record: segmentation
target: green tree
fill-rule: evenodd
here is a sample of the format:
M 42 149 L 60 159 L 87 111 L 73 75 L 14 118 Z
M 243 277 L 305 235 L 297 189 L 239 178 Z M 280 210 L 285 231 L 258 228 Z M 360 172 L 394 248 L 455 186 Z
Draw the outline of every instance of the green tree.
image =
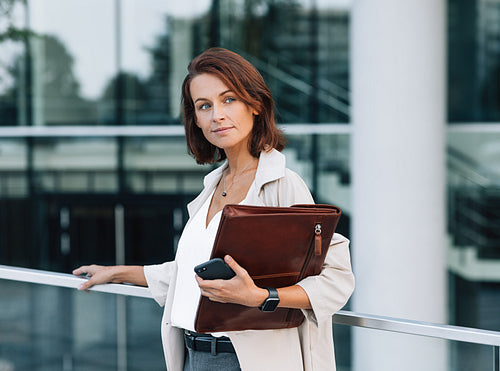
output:
M 92 123 L 95 118 L 94 110 L 92 103 L 80 98 L 80 85 L 74 72 L 74 59 L 66 47 L 58 37 L 53 35 L 37 35 L 35 40 L 30 44 L 30 49 L 14 57 L 13 61 L 5 69 L 12 82 L 0 99 L 3 103 L 0 107 L 4 114 L 7 109 L 10 116 L 9 123 L 2 123 L 5 125 L 28 124 L 28 122 L 18 122 L 17 113 L 13 116 L 12 114 L 20 110 L 27 110 L 33 100 L 38 101 L 37 120 L 41 120 L 45 125 L 80 123 Z M 19 98 L 24 98 L 25 107 L 17 107 Z M 29 121 L 28 113 L 23 112 L 22 117 Z M 36 68 L 29 68 L 34 64 Z M 35 70 L 35 74 L 30 73 Z
M 132 73 L 123 71 L 111 78 L 105 88 L 101 99 L 99 103 L 100 104 L 99 115 L 100 113 L 99 121 L 109 124 L 116 124 L 120 125 L 127 124 L 139 124 L 148 98 L 147 91 L 145 84 L 140 77 Z
M 15 9 L 17 5 L 26 5 L 27 0 L 0 0 L 0 43 L 7 40 L 22 41 L 26 38 L 25 37 L 30 35 L 33 33 L 28 29 L 24 28 L 20 28 L 15 25 L 14 20 L 13 14 Z
M 172 120 L 170 116 L 170 88 L 171 80 L 170 76 L 171 72 L 171 42 L 169 28 L 166 26 L 166 31 L 157 37 L 153 46 L 147 49 L 150 56 L 152 71 L 148 79 L 146 84 L 148 99 L 148 110 L 150 114 L 155 116 L 157 122 L 162 124 Z
M 18 122 L 18 110 L 16 100 L 17 96 L 16 77 L 21 68 L 17 64 L 20 60 L 19 56 L 13 58 L 6 53 L 0 51 L 0 94 L 0 125 L 16 125 Z M 14 13 L 19 7 L 26 6 L 28 0 L 0 0 L 0 48 L 4 45 L 9 42 L 17 44 L 26 52 L 29 37 L 35 36 L 35 33 L 28 29 L 23 27 L 18 27 L 15 22 Z
M 26 44 L 29 37 L 31 36 L 35 36 L 35 33 L 26 28 L 16 26 L 14 18 L 14 12 L 16 7 L 26 5 L 27 0 L 0 0 L 0 45 L 8 41 Z M 0 54 L 0 87 L 3 82 L 3 76 L 10 66 L 9 61 L 5 60 Z
M 75 98 L 79 96 L 80 86 L 73 71 L 74 65 L 74 59 L 66 47 L 56 36 L 50 35 L 45 35 L 42 37 L 43 47 L 43 70 L 42 74 L 44 91 L 45 95 L 50 99 L 56 98 Z

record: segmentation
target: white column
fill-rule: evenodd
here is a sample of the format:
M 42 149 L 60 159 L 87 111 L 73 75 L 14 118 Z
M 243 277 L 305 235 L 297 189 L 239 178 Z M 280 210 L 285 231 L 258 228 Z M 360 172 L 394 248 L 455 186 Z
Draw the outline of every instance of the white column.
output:
M 441 323 L 446 323 L 445 216 L 445 17 L 445 0 L 353 0 L 351 21 L 352 155 L 352 188 L 353 192 L 352 237 L 353 261 L 357 284 L 353 300 L 354 311 L 365 313 Z M 406 370 L 445 371 L 447 362 L 445 341 L 364 329 L 355 329 L 353 339 L 353 358 L 354 370 Z

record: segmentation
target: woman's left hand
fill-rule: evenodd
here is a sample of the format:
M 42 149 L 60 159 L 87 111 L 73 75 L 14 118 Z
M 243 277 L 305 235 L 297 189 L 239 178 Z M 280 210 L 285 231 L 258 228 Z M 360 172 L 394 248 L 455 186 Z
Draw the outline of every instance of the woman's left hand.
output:
M 227 254 L 224 259 L 231 269 L 235 272 L 236 276 L 228 280 L 219 279 L 211 280 L 205 280 L 196 275 L 196 279 L 200 288 L 202 295 L 208 297 L 210 300 L 223 303 L 232 303 L 239 304 L 251 307 L 258 307 L 265 301 L 268 296 L 268 290 L 257 287 L 247 271 L 243 268 L 233 259 Z

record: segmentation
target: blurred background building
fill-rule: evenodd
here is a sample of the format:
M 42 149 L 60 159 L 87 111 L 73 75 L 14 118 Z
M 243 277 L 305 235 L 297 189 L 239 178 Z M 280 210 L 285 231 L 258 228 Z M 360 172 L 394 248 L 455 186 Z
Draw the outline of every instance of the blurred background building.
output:
M 355 199 L 360 193 L 391 200 L 391 192 L 375 194 L 353 184 L 353 175 L 366 171 L 359 164 L 361 142 L 352 143 L 358 130 L 378 128 L 376 120 L 361 114 L 363 96 L 353 83 L 352 73 L 371 75 L 380 55 L 388 70 L 384 78 L 390 78 L 391 61 L 404 54 L 412 62 L 420 57 L 394 47 L 378 49 L 360 63 L 357 50 L 370 42 L 366 35 L 371 31 L 376 42 L 378 30 L 353 28 L 352 19 L 377 22 L 391 17 L 391 0 L 375 0 L 382 10 L 367 12 L 357 0 L 186 0 L 181 2 L 152 0 L 0 0 L 0 264 L 64 272 L 83 264 L 149 264 L 172 260 L 187 215 L 186 204 L 201 190 L 203 177 L 212 167 L 197 165 L 187 153 L 180 117 L 180 88 L 190 59 L 211 45 L 226 47 L 243 55 L 258 68 L 275 96 L 278 122 L 283 125 L 288 141 L 287 164 L 305 179 L 318 202 L 336 204 L 344 210 L 339 232 L 351 238 L 355 269 L 366 267 L 360 260 L 370 246 L 363 239 L 362 222 L 353 236 L 351 225 L 363 208 Z M 430 273 L 436 287 L 445 287 L 445 294 L 425 299 L 437 303 L 437 318 L 452 324 L 500 331 L 500 96 L 500 0 L 443 0 L 425 2 L 428 12 L 442 11 L 442 19 L 432 24 L 443 29 L 443 127 L 435 127 L 436 136 L 443 134 L 443 166 L 441 170 L 443 181 L 443 240 L 428 260 L 443 258 L 443 277 L 437 268 Z M 161 309 L 152 302 L 134 298 L 127 299 L 0 280 L 0 370 L 158 370 L 164 367 L 159 328 Z M 444 356 L 448 370 L 478 370 L 492 361 L 486 350 L 450 343 Z M 355 360 L 359 343 L 348 328 L 335 327 L 338 370 L 362 369 Z M 375 310 L 363 295 L 377 279 L 357 272 L 359 296 L 347 306 L 362 311 Z M 379 233 L 389 234 L 406 223 L 399 215 L 389 214 L 390 226 L 379 227 Z M 421 204 L 422 219 L 441 206 Z M 426 231 L 418 230 L 407 240 L 420 239 L 425 246 Z M 372 88 L 383 96 L 392 84 L 380 84 Z M 415 38 L 426 37 L 428 24 L 421 24 Z M 418 272 L 426 267 L 407 267 L 419 282 Z M 419 299 L 412 286 L 405 291 Z M 391 130 L 379 134 L 392 140 Z M 419 71 L 408 70 L 405 74 L 418 76 Z M 395 28 L 381 37 L 399 33 Z M 387 302 L 398 300 L 389 292 Z M 412 22 L 408 13 L 402 22 Z M 392 274 L 381 270 L 380 277 Z

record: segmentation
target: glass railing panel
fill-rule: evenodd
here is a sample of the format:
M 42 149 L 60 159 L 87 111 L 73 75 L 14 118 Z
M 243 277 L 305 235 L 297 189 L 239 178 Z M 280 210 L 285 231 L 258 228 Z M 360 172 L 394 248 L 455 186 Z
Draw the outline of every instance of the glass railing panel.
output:
M 479 371 L 498 371 L 498 347 L 488 345 L 463 342 L 414 335 L 341 325 L 334 325 L 335 351 L 338 371 L 365 370 L 421 370 L 466 371 L 470 370 Z M 348 348 L 339 335 L 352 330 L 352 351 L 348 351 Z
M 352 368 L 352 357 L 353 353 L 352 342 L 352 334 L 353 328 L 352 326 L 337 324 L 333 324 L 334 347 L 337 371 L 350 371 Z
M 84 293 L 73 289 L 11 281 L 0 280 L 0 370 L 17 371 L 49 371 L 90 370 L 94 371 L 131 370 L 144 371 L 165 369 L 160 334 L 160 326 L 162 310 L 154 301 L 148 298 L 129 297 L 97 292 Z
M 66 274 L 0 265 L 0 279 L 9 281 L 0 281 L 0 296 L 5 299 L 0 306 L 0 365 L 7 370 L 69 370 L 77 369 L 148 370 L 157 364 L 157 353 L 162 353 L 158 327 L 161 310 L 154 302 L 146 288 L 128 285 L 112 284 L 95 286 L 89 295 L 75 290 L 83 279 Z M 500 332 L 364 314 L 343 310 L 333 316 L 336 359 L 339 370 L 366 369 L 374 371 L 392 369 L 418 370 L 425 369 L 448 370 L 499 370 Z
M 450 362 L 450 370 L 453 371 L 481 370 L 490 371 L 488 370 L 499 371 L 498 360 L 498 347 L 479 344 L 475 344 L 462 342 L 450 342 L 449 346 Z

